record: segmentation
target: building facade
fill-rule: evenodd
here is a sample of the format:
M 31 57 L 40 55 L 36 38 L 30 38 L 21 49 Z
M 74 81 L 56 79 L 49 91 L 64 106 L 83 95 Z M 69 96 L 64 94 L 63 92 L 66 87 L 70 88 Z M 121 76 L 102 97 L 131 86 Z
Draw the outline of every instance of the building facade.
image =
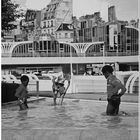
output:
M 78 19 L 76 17 L 72 17 L 72 0 L 51 0 L 51 2 L 43 9 L 41 11 L 27 10 L 26 17 L 21 23 L 22 30 L 22 34 L 26 33 L 23 42 L 6 43 L 2 43 L 2 69 L 18 69 L 24 72 L 28 69 L 33 70 L 33 71 L 38 70 L 42 71 L 46 69 L 46 70 L 50 70 L 54 67 L 60 66 L 61 65 L 67 73 L 70 72 L 70 63 L 72 66 L 74 74 L 83 74 L 85 70 L 88 66 L 100 65 L 101 68 L 104 64 L 117 63 L 119 66 L 121 71 L 132 70 L 138 70 L 138 51 L 139 47 L 138 40 L 139 33 L 137 28 L 133 26 L 129 26 L 128 22 L 122 21 L 117 20 L 114 7 L 109 8 L 109 21 L 107 22 L 103 21 L 100 15 L 100 12 L 95 12 L 94 14 L 90 15 L 83 16 Z
M 27 10 L 26 14 L 25 15 L 25 23 L 24 27 L 27 35 L 28 41 L 33 41 L 36 33 L 36 29 L 40 27 L 41 17 L 41 11 L 31 10 Z
M 78 24 L 80 25 L 77 25 L 78 27 L 76 32 L 75 30 L 75 34 L 76 34 L 77 34 L 77 40 L 76 38 L 77 42 L 89 42 L 104 41 L 104 37 L 105 33 L 104 34 L 105 28 L 104 29 L 105 25 L 105 22 L 101 19 L 100 14 L 100 12 L 97 12 L 91 15 L 88 15 L 80 17 L 79 19 L 79 23 Z M 74 22 L 76 24 L 78 23 L 76 21 L 76 23 Z M 73 25 L 75 26 L 77 26 L 75 25 Z M 76 35 L 73 35 L 75 36 L 76 36 Z
M 71 42 L 72 38 L 73 40 L 72 34 L 71 36 L 72 31 L 71 27 L 68 30 L 68 26 L 72 26 L 71 25 L 72 21 L 72 0 L 51 0 L 51 2 L 42 10 L 41 15 L 41 36 L 45 36 L 43 37 L 47 40 L 49 35 L 55 38 L 59 41 L 60 41 L 65 38 L 66 41 Z M 67 30 L 66 28 L 67 25 Z

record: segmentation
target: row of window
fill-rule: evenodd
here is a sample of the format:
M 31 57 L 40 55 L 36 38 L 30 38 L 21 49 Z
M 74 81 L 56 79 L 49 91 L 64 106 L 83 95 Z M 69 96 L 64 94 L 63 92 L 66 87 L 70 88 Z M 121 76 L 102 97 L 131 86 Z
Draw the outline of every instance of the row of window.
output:
M 96 19 L 92 20 L 82 21 L 80 24 L 81 29 L 88 28 L 92 28 L 96 23 Z
M 73 38 L 73 33 L 56 33 L 56 38 Z
M 43 32 L 45 33 L 52 34 L 53 36 L 54 32 L 54 29 L 49 29 L 45 30 L 44 28 Z
M 42 28 L 53 27 L 54 25 L 54 21 L 52 20 L 50 21 L 44 21 L 42 26 L 44 27 Z
M 55 17 L 55 13 L 53 12 L 49 12 L 51 13 L 45 13 L 44 15 L 44 19 L 51 19 Z
M 44 14 L 44 19 L 50 19 L 54 18 L 55 12 L 56 7 L 57 9 L 58 4 L 59 3 L 55 4 L 52 4 L 47 6 L 46 11 L 47 13 Z
M 56 33 L 56 38 L 73 38 L 73 33 Z M 54 29 L 49 29 L 46 31 L 47 30 L 43 30 L 44 33 L 48 33 L 49 34 L 54 35 Z
M 26 21 L 30 21 L 35 19 L 36 17 L 36 13 L 34 12 L 28 12 L 26 15 Z
M 90 37 L 97 37 L 95 36 L 103 37 L 104 35 L 104 28 L 96 28 L 92 27 L 94 28 L 87 28 L 79 30 L 78 31 L 79 36 Z
M 46 11 L 49 12 L 53 11 L 57 8 L 58 4 L 59 3 L 56 4 L 48 5 Z

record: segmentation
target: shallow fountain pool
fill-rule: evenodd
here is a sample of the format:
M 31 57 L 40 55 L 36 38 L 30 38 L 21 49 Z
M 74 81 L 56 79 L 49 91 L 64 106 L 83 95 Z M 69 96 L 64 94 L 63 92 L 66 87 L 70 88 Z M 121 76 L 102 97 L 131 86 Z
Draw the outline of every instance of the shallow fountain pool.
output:
M 133 135 L 139 135 L 137 134 L 138 126 L 138 104 L 134 103 L 122 103 L 120 106 L 120 114 L 117 116 L 107 116 L 105 113 L 107 102 L 102 101 L 88 100 L 66 99 L 65 98 L 64 103 L 61 107 L 60 105 L 54 106 L 52 105 L 53 101 L 51 98 L 46 98 L 46 100 L 36 102 L 32 103 L 29 103 L 29 110 L 25 111 L 18 111 L 18 107 L 16 106 L 3 106 L 2 109 L 2 135 L 6 140 L 5 136 L 7 131 L 11 131 L 12 132 L 8 135 L 11 135 L 15 137 L 16 132 L 19 131 L 24 132 L 20 130 L 46 130 L 50 129 L 55 130 L 59 130 L 63 129 L 64 131 L 69 130 L 73 130 L 68 132 L 72 133 L 74 129 L 75 131 L 79 130 L 78 137 L 79 138 L 81 134 L 81 129 L 86 130 L 96 130 L 95 133 L 100 132 L 100 131 L 107 132 L 112 131 L 115 135 L 115 132 L 119 134 L 123 132 L 127 134 L 126 135 L 128 138 L 128 133 L 131 132 L 130 136 L 132 137 L 132 132 L 136 134 Z M 137 137 L 139 136 L 134 136 Z

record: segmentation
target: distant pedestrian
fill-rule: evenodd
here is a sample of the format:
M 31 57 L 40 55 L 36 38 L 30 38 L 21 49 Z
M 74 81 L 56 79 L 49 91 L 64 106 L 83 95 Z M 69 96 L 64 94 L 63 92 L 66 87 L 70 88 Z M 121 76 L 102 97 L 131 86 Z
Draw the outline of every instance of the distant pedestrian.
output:
M 16 90 L 15 96 L 18 98 L 18 104 L 20 108 L 20 110 L 26 110 L 28 107 L 27 102 L 28 94 L 27 87 L 29 80 L 28 76 L 24 75 L 23 75 L 20 80 L 21 80 L 21 84 L 20 85 Z
M 95 72 L 93 72 L 92 68 L 87 68 L 85 73 L 83 74 L 86 76 L 91 76 L 95 74 Z
M 119 111 L 119 108 L 121 100 L 121 96 L 125 93 L 126 89 L 124 85 L 123 85 L 119 79 L 118 80 L 114 74 L 113 76 L 113 69 L 110 65 L 106 65 L 102 68 L 102 72 L 105 77 L 107 80 L 107 97 L 108 103 L 106 111 L 107 116 L 108 115 L 117 115 Z

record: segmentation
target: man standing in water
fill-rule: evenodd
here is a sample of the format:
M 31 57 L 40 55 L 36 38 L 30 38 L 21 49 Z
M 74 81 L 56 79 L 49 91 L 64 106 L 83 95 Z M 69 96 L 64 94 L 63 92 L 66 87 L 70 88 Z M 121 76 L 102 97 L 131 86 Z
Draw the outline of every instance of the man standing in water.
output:
M 102 72 L 105 77 L 107 80 L 107 97 L 108 103 L 106 111 L 107 116 L 108 115 L 117 115 L 119 111 L 119 104 L 120 106 L 121 99 L 120 99 L 123 94 L 125 93 L 126 89 L 124 85 L 123 85 L 119 79 L 118 80 L 114 74 L 113 76 L 113 69 L 110 65 L 106 65 L 102 68 Z

